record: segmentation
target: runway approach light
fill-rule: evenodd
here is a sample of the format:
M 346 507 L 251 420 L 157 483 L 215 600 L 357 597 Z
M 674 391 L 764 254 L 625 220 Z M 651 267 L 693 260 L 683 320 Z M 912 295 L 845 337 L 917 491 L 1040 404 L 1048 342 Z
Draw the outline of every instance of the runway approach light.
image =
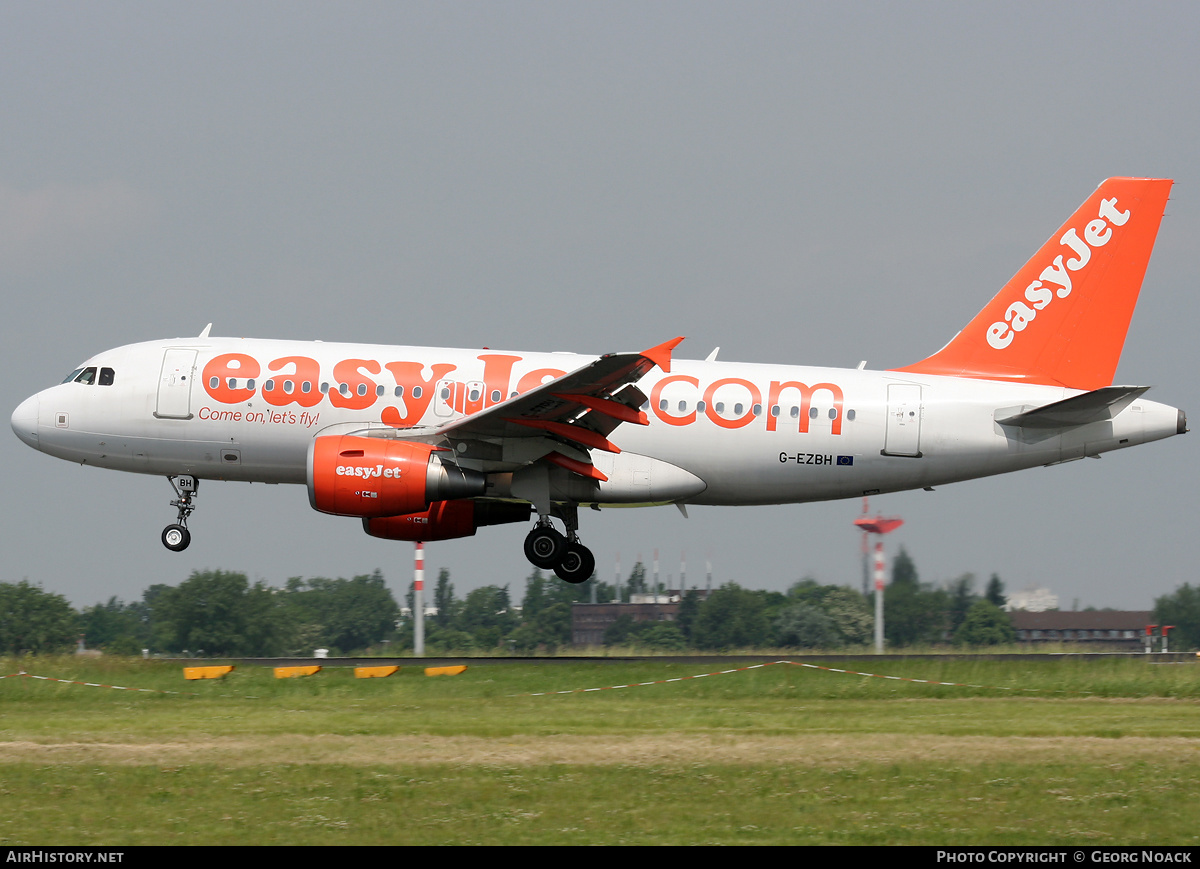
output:
M 467 670 L 467 665 L 453 665 L 455 666 L 435 667 L 425 668 L 425 676 L 457 675 Z
M 400 669 L 399 665 L 388 665 L 386 666 L 362 667 L 356 667 L 354 671 L 355 678 L 363 679 L 368 678 L 385 678 L 392 675 Z
M 306 666 L 280 667 L 274 668 L 274 674 L 276 679 L 294 678 L 314 675 L 322 669 L 320 665 L 308 665 Z

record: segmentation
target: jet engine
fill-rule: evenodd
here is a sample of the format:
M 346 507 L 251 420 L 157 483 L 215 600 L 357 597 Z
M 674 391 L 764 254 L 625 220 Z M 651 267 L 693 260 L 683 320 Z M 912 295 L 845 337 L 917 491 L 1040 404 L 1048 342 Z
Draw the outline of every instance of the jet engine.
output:
M 364 530 L 369 535 L 385 539 L 429 542 L 475 535 L 477 527 L 527 521 L 531 514 L 531 505 L 527 503 L 463 500 L 434 502 L 427 510 L 403 515 L 362 519 Z
M 474 497 L 484 494 L 487 480 L 482 473 L 462 468 L 439 457 L 437 448 L 418 442 L 347 435 L 330 435 L 315 438 L 309 448 L 307 460 L 307 480 L 310 504 L 318 511 L 335 515 L 359 517 L 391 517 L 423 512 L 432 502 Z

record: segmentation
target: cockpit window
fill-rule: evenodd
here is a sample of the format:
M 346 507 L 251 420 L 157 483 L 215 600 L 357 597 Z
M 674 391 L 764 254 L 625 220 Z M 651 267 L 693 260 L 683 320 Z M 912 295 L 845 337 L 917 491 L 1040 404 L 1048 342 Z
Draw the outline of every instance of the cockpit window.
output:
M 75 382 L 90 385 L 94 384 L 96 379 L 97 371 L 97 367 L 87 367 L 81 371 L 79 375 L 75 378 Z
M 62 383 L 66 383 L 74 381 L 76 377 L 80 374 L 83 369 L 82 368 L 78 368 L 74 370 L 61 381 Z
M 100 370 L 99 381 L 98 380 L 100 386 L 109 386 L 113 385 L 115 377 L 114 369 L 107 367 L 102 367 Z

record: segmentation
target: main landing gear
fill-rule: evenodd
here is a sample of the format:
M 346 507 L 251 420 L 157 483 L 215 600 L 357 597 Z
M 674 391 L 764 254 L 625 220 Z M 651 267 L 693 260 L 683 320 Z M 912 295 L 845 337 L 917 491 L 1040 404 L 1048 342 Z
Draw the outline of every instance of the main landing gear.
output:
M 187 548 L 192 538 L 187 527 L 187 519 L 195 508 L 194 500 L 198 489 L 198 479 L 190 475 L 168 476 L 168 479 L 178 498 L 170 502 L 170 506 L 177 507 L 178 511 L 176 523 L 167 526 L 163 531 L 161 537 L 164 546 L 171 551 L 179 552 Z
M 568 505 L 561 513 L 567 528 L 566 536 L 555 529 L 548 516 L 542 516 L 527 536 L 524 545 L 524 551 L 528 560 L 536 567 L 553 571 L 560 578 L 569 583 L 577 584 L 587 581 L 593 574 L 595 567 L 595 559 L 591 551 L 580 542 L 576 533 L 577 525 L 577 512 L 574 505 Z

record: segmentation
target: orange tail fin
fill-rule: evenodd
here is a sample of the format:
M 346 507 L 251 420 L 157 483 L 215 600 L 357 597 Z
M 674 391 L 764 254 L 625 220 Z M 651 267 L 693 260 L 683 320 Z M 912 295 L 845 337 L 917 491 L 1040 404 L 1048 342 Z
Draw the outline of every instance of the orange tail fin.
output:
M 940 351 L 917 363 L 895 371 L 1054 385 L 1091 390 L 1111 384 L 1173 181 L 1164 179 L 1114 178 L 1106 180 L 962 331 Z

